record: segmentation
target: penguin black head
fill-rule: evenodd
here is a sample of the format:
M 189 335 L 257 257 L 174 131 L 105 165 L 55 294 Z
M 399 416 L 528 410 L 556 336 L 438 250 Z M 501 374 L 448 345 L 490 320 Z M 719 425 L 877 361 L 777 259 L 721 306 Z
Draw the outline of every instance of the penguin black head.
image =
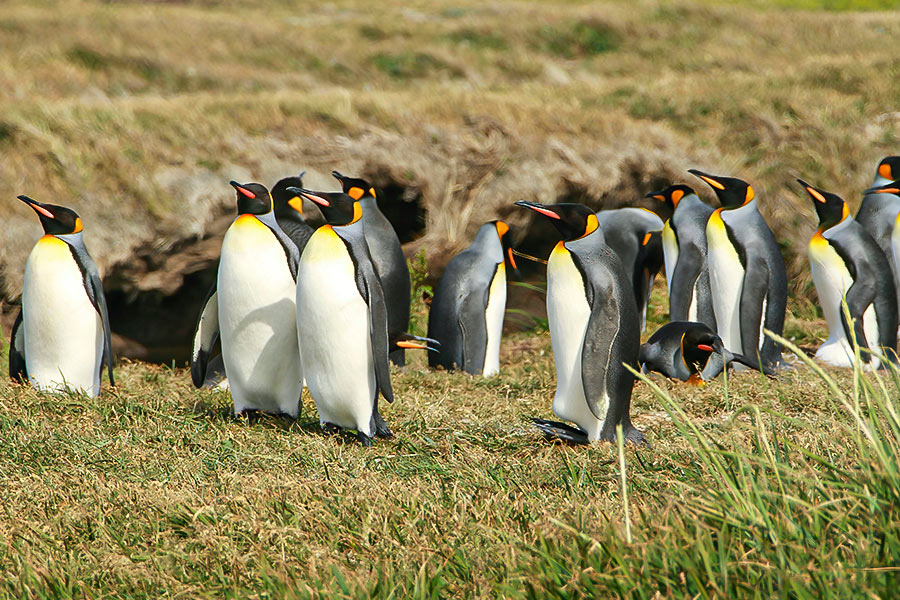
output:
M 341 183 L 343 192 L 348 195 L 354 200 L 358 200 L 367 195 L 376 198 L 376 194 L 374 189 L 365 179 L 347 177 L 336 171 L 332 171 L 332 175 Z
M 315 203 L 319 208 L 327 223 L 333 226 L 345 226 L 355 223 L 362 218 L 362 208 L 359 202 L 344 192 L 315 192 L 296 187 L 288 187 L 287 192 L 307 199 Z
M 681 349 L 683 359 L 690 372 L 695 372 L 703 369 L 706 365 L 711 354 L 715 351 L 721 351 L 723 344 L 722 339 L 707 327 L 691 327 L 682 335 L 681 342 Z
M 520 276 L 514 257 L 513 249 L 509 240 L 509 234 L 510 228 L 503 220 L 496 220 L 492 222 L 495 227 L 502 246 L 505 260 L 508 264 L 512 271 L 512 274 L 519 280 Z
M 303 216 L 303 206 L 302 197 L 292 194 L 287 191 L 289 187 L 302 188 L 303 186 L 302 178 L 305 174 L 305 170 L 298 175 L 284 178 L 279 180 L 273 187 L 271 191 L 274 207 L 275 217 L 281 219 L 295 219 L 298 215 L 302 220 Z
M 528 208 L 550 219 L 561 235 L 564 241 L 570 241 L 584 237 L 597 229 L 599 224 L 596 214 L 587 206 L 574 203 L 565 203 L 553 205 L 546 205 L 538 203 L 525 201 L 517 201 L 516 205 Z
M 842 198 L 834 194 L 812 186 L 801 179 L 796 180 L 803 186 L 805 190 L 812 199 L 819 221 L 819 230 L 823 231 L 841 222 L 849 216 L 849 208 Z
M 230 185 L 236 189 L 237 198 L 238 214 L 262 215 L 271 212 L 273 208 L 273 204 L 271 196 L 266 187 L 257 183 L 240 184 L 235 181 L 229 181 Z
M 900 195 L 900 181 L 893 181 L 893 182 L 880 186 L 870 187 L 863 192 L 863 195 L 876 194 L 887 194 Z
M 744 181 L 736 178 L 712 175 L 700 171 L 695 169 L 689 169 L 688 172 L 697 176 L 707 183 L 715 192 L 723 208 L 728 209 L 738 208 L 752 201 L 755 197 L 755 193 L 751 185 Z
M 83 229 L 82 221 L 77 213 L 70 209 L 60 206 L 41 203 L 34 200 L 24 195 L 16 197 L 30 206 L 38 215 L 44 231 L 47 235 L 67 235 L 80 233 Z
M 679 202 L 686 196 L 695 194 L 695 191 L 689 186 L 681 184 L 674 184 L 662 190 L 649 193 L 644 197 L 654 199 L 660 201 L 662 205 L 668 208 L 670 215 L 677 207 Z
M 877 175 L 885 180 L 892 182 L 897 181 L 900 177 L 900 156 L 889 156 L 882 159 L 879 163 L 877 169 Z

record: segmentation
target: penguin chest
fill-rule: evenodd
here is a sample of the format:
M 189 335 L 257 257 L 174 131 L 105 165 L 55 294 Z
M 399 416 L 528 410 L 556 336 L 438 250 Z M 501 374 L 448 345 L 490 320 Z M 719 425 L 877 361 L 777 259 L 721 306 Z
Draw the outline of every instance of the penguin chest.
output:
M 740 313 L 740 303 L 745 272 L 736 248 L 729 237 L 719 209 L 713 212 L 707 224 L 708 259 L 711 295 L 718 328 L 718 333 L 727 349 L 733 352 L 742 352 L 742 343 Z
M 671 226 L 668 220 L 663 228 L 662 239 L 664 258 L 664 266 L 668 291 L 671 294 L 673 276 L 679 253 L 679 248 L 675 232 Z
M 370 335 L 370 309 L 356 286 L 356 268 L 347 247 L 329 225 L 317 230 L 308 243 L 300 261 L 296 294 L 298 331 L 302 361 L 308 387 L 315 401 L 321 423 L 331 423 L 347 429 L 355 429 L 371 436 L 370 422 L 376 391 L 373 351 Z
M 99 374 L 103 351 L 103 330 L 101 317 L 87 295 L 83 275 L 67 244 L 53 236 L 47 235 L 40 239 L 32 251 L 26 264 L 23 292 L 23 321 L 26 364 L 30 379 L 41 390 L 78 389 L 95 396 L 99 394 L 100 380 Z
M 507 293 L 506 285 L 505 262 L 499 262 L 488 292 L 488 299 L 485 314 L 487 338 L 485 357 L 483 369 L 483 376 L 487 377 L 497 374 L 499 370 L 499 353 Z
M 224 365 L 237 413 L 247 409 L 256 409 L 297 415 L 302 379 L 296 333 L 295 286 L 282 245 L 267 226 L 251 215 L 241 215 L 230 227 L 223 242 L 217 283 L 219 319 Z
M 591 311 L 586 296 L 586 286 L 582 275 L 573 260 L 570 253 L 561 242 L 555 248 L 548 263 L 547 302 L 548 317 L 557 378 L 557 388 L 553 403 L 553 411 L 560 418 L 574 422 L 587 432 L 590 439 L 597 439 L 603 423 L 592 414 L 586 402 L 582 380 L 582 349 Z

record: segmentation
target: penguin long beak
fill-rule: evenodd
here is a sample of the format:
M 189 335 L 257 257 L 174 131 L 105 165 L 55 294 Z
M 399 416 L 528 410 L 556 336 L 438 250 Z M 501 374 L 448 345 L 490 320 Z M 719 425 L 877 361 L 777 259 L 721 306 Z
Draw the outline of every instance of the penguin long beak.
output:
M 709 352 L 713 352 L 714 350 L 713 346 L 706 344 L 698 344 L 697 347 L 698 349 Z
M 330 201 L 323 197 L 304 189 L 295 187 L 288 187 L 286 191 L 297 196 L 301 196 L 321 206 L 327 207 L 331 205 Z
M 247 189 L 237 182 L 233 180 L 228 183 L 238 192 L 246 197 L 250 199 L 255 199 L 256 195 L 252 192 Z
M 543 215 L 553 219 L 561 219 L 560 215 L 553 211 L 546 208 L 542 204 L 526 201 L 517 201 L 514 205 L 525 207 L 533 210 Z
M 881 186 L 877 186 L 871 187 L 863 191 L 863 195 L 866 195 L 874 193 L 881 193 L 896 194 L 900 195 L 900 181 L 895 181 L 891 183 Z
M 797 181 L 799 183 L 803 186 L 806 192 L 816 201 L 824 204 L 826 203 L 826 199 L 821 190 L 819 190 L 803 180 L 798 178 Z
M 52 212 L 47 209 L 40 203 L 24 195 L 20 195 L 16 198 L 30 206 L 36 212 L 41 215 L 47 218 L 52 219 L 56 219 Z
M 339 172 L 335 170 L 332 171 L 332 176 L 339 181 L 343 183 L 344 179 L 346 178 L 344 175 Z
M 398 335 L 391 341 L 391 345 L 397 348 L 410 349 L 421 349 L 435 352 L 439 352 L 442 344 L 437 340 L 431 338 L 416 336 L 407 333 L 403 333 Z
M 720 190 L 725 190 L 725 186 L 711 175 L 695 169 L 689 169 L 688 172 L 700 178 L 709 185 L 714 188 Z
M 664 202 L 666 201 L 666 197 L 660 192 L 651 192 L 647 194 L 646 193 L 645 198 L 649 198 Z

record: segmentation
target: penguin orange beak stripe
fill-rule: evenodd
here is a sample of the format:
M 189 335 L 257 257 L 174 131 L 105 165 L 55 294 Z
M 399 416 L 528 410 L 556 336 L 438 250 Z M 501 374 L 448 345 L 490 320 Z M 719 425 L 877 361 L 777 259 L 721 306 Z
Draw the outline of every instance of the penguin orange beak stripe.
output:
M 725 186 L 719 182 L 707 176 L 703 175 L 698 176 L 711 186 L 717 189 L 721 190 L 725 190 Z
M 884 189 L 878 190 L 874 190 L 874 193 L 881 193 L 900 194 L 900 188 L 886 188 Z
M 238 183 L 234 181 L 229 181 L 230 185 L 236 189 L 240 193 L 246 197 L 250 199 L 255 199 L 256 195 L 252 192 L 248 190 L 243 187 Z
M 330 206 L 330 202 L 326 199 L 320 196 L 305 191 L 301 192 L 304 197 L 317 204 L 326 207 Z
M 55 216 L 48 210 L 38 205 L 35 201 L 25 195 L 21 195 L 16 198 L 26 203 L 34 210 L 40 214 L 46 217 L 51 219 L 55 219 Z
M 398 348 L 411 349 L 429 349 L 427 345 L 411 341 L 399 341 L 395 343 Z
M 816 200 L 821 203 L 826 203 L 825 197 L 819 192 L 813 188 L 807 185 L 806 189 L 809 194 Z
M 556 219 L 561 219 L 560 215 L 550 210 L 539 207 L 532 205 L 525 205 L 529 208 L 539 213 L 551 218 Z
M 697 348 L 701 350 L 710 352 L 714 351 L 713 347 L 706 344 L 699 344 L 698 343 Z
M 507 251 L 509 261 L 513 269 L 517 269 L 517 266 L 514 257 L 512 248 L 508 248 Z

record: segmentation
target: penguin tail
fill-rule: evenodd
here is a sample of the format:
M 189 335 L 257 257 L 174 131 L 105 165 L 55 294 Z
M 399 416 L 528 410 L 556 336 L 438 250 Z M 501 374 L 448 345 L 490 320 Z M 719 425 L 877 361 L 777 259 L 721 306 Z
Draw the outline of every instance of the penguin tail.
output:
M 727 352 L 727 363 L 730 364 L 734 362 L 738 363 L 760 372 L 769 377 L 775 377 L 776 373 L 773 367 L 765 364 L 760 361 L 756 361 L 749 358 L 742 354 L 733 353 Z
M 571 444 L 578 445 L 585 445 L 589 444 L 588 435 L 582 430 L 565 423 L 536 418 L 533 418 L 532 421 L 548 440 L 555 441 L 560 441 Z

